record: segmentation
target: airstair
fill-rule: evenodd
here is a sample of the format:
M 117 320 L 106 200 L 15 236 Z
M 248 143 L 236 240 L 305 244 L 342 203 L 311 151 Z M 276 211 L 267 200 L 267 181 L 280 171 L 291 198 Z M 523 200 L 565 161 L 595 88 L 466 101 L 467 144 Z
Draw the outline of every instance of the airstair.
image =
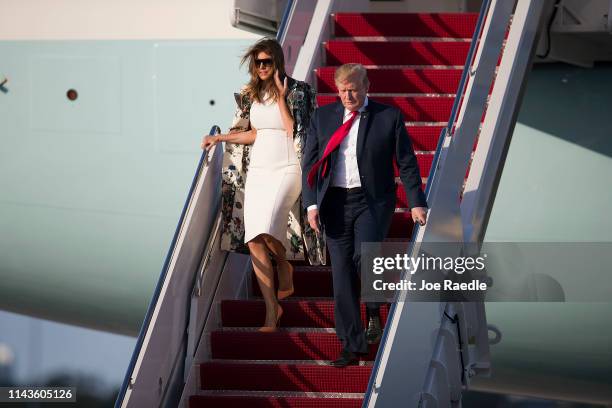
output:
M 285 312 L 278 332 L 258 333 L 265 311 L 247 256 L 219 251 L 220 227 L 222 145 L 203 153 L 115 407 L 460 407 L 462 390 L 468 389 L 472 377 L 490 373 L 489 341 L 499 333 L 487 324 L 483 302 L 415 301 L 403 291 L 389 307 L 383 307 L 382 317 L 385 328 L 383 339 L 358 365 L 339 369 L 327 365 L 342 349 L 334 331 L 331 268 L 295 262 L 295 295 L 281 302 Z M 360 12 L 358 0 L 347 11 L 345 1 L 289 1 L 277 36 L 286 51 L 289 75 L 316 85 L 319 106 L 335 101 L 333 74 L 336 66 L 349 62 L 360 62 L 368 68 L 371 98 L 401 108 L 417 157 L 430 209 L 428 222 L 424 227 L 413 226 L 402 186 L 398 182 L 396 211 L 388 240 L 412 242 L 407 253 L 436 252 L 435 242 L 450 243 L 460 253 L 466 244 L 482 242 L 517 114 L 543 16 L 550 10 L 551 2 L 539 0 L 485 0 L 479 13 L 399 12 L 392 13 Z M 221 131 L 215 125 L 210 134 Z

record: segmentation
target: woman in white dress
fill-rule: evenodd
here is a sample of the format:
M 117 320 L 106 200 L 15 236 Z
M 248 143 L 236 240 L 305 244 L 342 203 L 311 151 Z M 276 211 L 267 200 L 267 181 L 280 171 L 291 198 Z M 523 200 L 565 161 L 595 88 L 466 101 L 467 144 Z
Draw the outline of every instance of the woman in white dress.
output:
M 202 148 L 209 149 L 220 141 L 237 144 L 252 145 L 244 193 L 244 242 L 248 245 L 254 269 L 266 306 L 266 315 L 264 325 L 259 331 L 269 332 L 276 330 L 283 311 L 278 301 L 293 294 L 293 267 L 286 258 L 287 234 L 289 211 L 301 195 L 301 167 L 294 145 L 293 135 L 295 122 L 286 99 L 288 91 L 288 79 L 285 75 L 283 51 L 279 43 L 272 39 L 263 39 L 250 48 L 243 58 L 243 63 L 248 60 L 251 78 L 245 90 L 250 102 L 250 130 L 213 136 L 205 136 L 202 142 Z M 275 259 L 279 276 L 279 290 L 275 292 L 273 267 L 269 253 Z

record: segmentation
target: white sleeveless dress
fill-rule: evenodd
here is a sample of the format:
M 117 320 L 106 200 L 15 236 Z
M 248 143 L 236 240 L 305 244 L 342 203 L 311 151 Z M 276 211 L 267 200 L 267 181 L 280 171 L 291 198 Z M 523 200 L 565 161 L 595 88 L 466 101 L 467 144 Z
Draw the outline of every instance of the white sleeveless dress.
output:
M 250 111 L 250 123 L 257 131 L 256 139 L 251 149 L 250 159 L 245 186 L 244 212 L 245 234 L 244 243 L 246 243 L 261 234 L 268 234 L 279 240 L 288 249 L 287 233 L 289 212 L 301 192 L 301 167 L 295 151 L 292 138 L 288 136 L 283 124 L 279 108 L 276 102 L 266 101 L 262 104 L 253 101 Z

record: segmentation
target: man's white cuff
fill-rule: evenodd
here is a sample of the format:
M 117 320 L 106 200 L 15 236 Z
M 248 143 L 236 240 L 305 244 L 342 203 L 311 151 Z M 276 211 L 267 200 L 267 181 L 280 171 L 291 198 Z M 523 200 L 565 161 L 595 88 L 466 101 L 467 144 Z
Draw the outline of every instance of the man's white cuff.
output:
M 318 209 L 318 206 L 315 204 L 307 207 L 307 211 L 314 210 Z

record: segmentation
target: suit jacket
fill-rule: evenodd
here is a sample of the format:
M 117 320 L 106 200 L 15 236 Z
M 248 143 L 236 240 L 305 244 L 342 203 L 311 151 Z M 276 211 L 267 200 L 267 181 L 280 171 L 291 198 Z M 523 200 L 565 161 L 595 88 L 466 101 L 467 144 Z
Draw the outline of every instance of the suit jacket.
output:
M 397 161 L 400 177 L 405 189 L 410 207 L 426 207 L 427 203 L 421 188 L 421 178 L 416 157 L 406 130 L 404 118 L 400 110 L 395 107 L 378 103 L 369 98 L 368 104 L 361 116 L 358 132 L 357 147 L 357 159 L 362 188 L 374 216 L 381 220 L 389 216 L 389 212 L 394 210 L 396 201 L 396 186 L 393 163 L 393 158 Z M 312 188 L 307 184 L 307 176 L 311 168 L 320 158 L 331 136 L 343 122 L 344 108 L 340 101 L 316 109 L 311 118 L 302 159 L 303 179 L 302 183 L 303 205 L 307 207 L 317 203 L 322 219 L 327 205 L 325 198 L 339 153 L 337 148 L 330 156 L 329 171 L 325 178 L 321 177 L 321 165 Z

